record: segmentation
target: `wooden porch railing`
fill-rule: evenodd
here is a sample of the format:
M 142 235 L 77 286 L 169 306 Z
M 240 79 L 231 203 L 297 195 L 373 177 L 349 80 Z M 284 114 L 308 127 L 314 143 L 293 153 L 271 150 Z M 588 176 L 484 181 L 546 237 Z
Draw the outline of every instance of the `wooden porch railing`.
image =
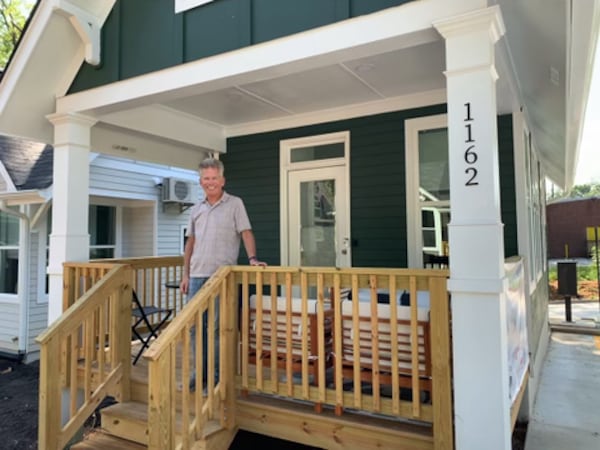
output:
M 62 449 L 106 396 L 112 396 L 119 401 L 126 401 L 129 397 L 131 361 L 131 269 L 127 266 L 115 265 L 66 310 L 56 322 L 37 338 L 40 348 L 39 423 L 39 435 L 38 446 L 42 449 Z
M 404 418 L 432 424 L 434 449 L 453 449 L 453 420 L 451 382 L 450 308 L 446 282 L 448 270 L 428 270 L 359 268 L 314 268 L 233 266 L 223 268 L 211 278 L 144 354 L 149 367 L 148 415 L 150 431 L 148 449 L 193 448 L 194 442 L 207 438 L 207 429 L 234 429 L 236 425 L 236 400 L 241 396 L 268 394 L 291 401 L 312 402 L 318 412 L 329 407 L 343 418 L 352 411 L 363 411 L 393 418 Z M 183 263 L 180 258 L 149 258 L 147 268 L 143 258 L 128 260 L 139 275 L 128 274 L 140 291 L 153 299 L 167 293 L 164 283 L 177 277 L 179 273 L 165 277 L 166 267 Z M 65 269 L 66 290 L 73 289 L 86 277 L 90 280 L 83 290 L 100 278 L 91 267 L 102 263 L 66 264 Z M 192 344 L 190 334 L 192 326 L 201 331 L 204 314 L 208 316 L 208 376 L 203 380 L 202 332 L 195 334 L 195 358 L 191 357 Z M 373 317 L 365 324 L 374 344 L 367 355 L 359 337 L 363 332 L 360 314 L 366 307 Z M 217 303 L 219 312 L 220 359 L 215 363 L 215 322 Z M 351 379 L 344 375 L 342 351 L 349 352 L 354 370 Z M 195 370 L 197 393 L 206 385 L 206 395 L 193 395 L 189 388 L 190 378 Z M 391 301 L 385 306 L 386 318 L 378 318 L 384 308 L 378 303 L 384 290 Z M 399 305 L 396 301 L 404 291 L 411 300 L 409 306 Z M 425 317 L 417 299 L 424 295 L 429 300 Z M 424 348 L 429 348 L 429 368 L 424 370 L 422 360 Z M 49 434 L 56 424 L 44 424 L 44 431 Z M 144 270 L 153 270 L 154 275 L 141 276 Z M 362 331 L 348 333 L 348 325 Z M 213 381 L 218 366 L 219 383 Z M 283 325 L 281 334 L 277 334 L 278 324 Z
M 151 305 L 172 310 L 174 318 L 184 306 L 185 298 L 177 287 L 183 272 L 183 256 L 164 256 L 162 257 L 153 257 L 114 259 L 105 259 L 88 262 L 68 262 L 64 264 L 63 280 L 65 288 L 63 294 L 63 312 L 93 286 L 113 267 L 117 264 L 130 266 L 132 275 L 131 286 L 136 292 L 141 304 L 145 306 Z M 150 320 L 160 320 L 162 317 L 154 317 Z

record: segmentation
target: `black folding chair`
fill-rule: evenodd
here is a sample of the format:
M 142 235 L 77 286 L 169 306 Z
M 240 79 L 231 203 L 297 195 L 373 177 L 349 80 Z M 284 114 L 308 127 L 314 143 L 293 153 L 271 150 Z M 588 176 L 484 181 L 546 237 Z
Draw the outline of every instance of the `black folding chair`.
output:
M 135 357 L 133 363 L 135 365 L 145 349 L 149 346 L 152 338 L 157 338 L 159 331 L 172 314 L 172 309 L 161 308 L 154 306 L 143 306 L 140 302 L 135 291 L 132 291 L 134 306 L 132 310 L 132 315 L 136 318 L 135 322 L 132 326 L 132 332 L 135 337 L 141 341 L 142 345 L 139 351 Z M 162 319 L 158 322 L 151 322 L 150 318 L 156 315 L 162 316 Z M 147 336 L 144 338 L 144 333 Z

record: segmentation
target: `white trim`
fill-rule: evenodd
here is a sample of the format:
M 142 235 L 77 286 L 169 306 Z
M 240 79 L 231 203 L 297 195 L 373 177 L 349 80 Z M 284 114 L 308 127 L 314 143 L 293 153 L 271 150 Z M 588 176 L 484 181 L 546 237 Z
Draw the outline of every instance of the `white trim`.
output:
M 0 304 L 17 305 L 20 303 L 17 294 L 11 294 L 1 293 L 0 296 Z
M 405 135 L 405 158 L 406 200 L 407 256 L 408 268 L 423 268 L 422 241 L 422 225 L 420 209 L 421 207 L 419 199 L 419 132 L 425 130 L 448 127 L 448 119 L 447 114 L 441 114 L 409 119 L 404 122 Z
M 175 5 L 174 9 L 175 13 L 180 13 L 194 8 L 214 1 L 215 0 L 175 0 Z
M 350 131 L 343 131 L 299 138 L 293 138 L 280 141 L 280 242 L 288 242 L 289 216 L 289 206 L 288 198 L 289 194 L 288 173 L 292 171 L 339 166 L 344 166 L 346 184 L 343 188 L 345 192 L 345 200 L 349 218 L 343 233 L 351 243 L 350 189 Z M 332 143 L 344 143 L 344 157 L 311 161 L 295 163 L 290 162 L 290 156 L 292 148 L 329 144 Z M 288 265 L 290 256 L 288 246 L 282 245 L 280 249 L 281 265 Z M 352 261 L 350 253 L 348 260 L 350 266 Z
M 379 100 L 353 105 L 349 105 L 313 112 L 298 114 L 293 116 L 225 127 L 225 137 L 233 137 L 298 127 L 341 120 L 358 117 L 362 117 L 389 112 L 399 111 L 438 104 L 446 104 L 446 89 L 441 89 Z
M 4 180 L 7 189 L 3 192 L 16 192 L 16 188 L 12 179 L 8 173 L 5 166 L 1 160 L 0 163 L 0 177 Z

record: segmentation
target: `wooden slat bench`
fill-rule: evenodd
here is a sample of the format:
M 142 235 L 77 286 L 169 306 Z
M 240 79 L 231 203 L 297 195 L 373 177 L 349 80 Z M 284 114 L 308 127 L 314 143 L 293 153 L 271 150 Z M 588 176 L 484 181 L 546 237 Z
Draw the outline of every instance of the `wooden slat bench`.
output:
M 418 361 L 418 384 L 421 391 L 431 392 L 431 358 L 429 308 L 417 308 L 417 320 L 414 326 L 418 344 L 413 346 L 411 336 L 412 330 L 410 306 L 397 305 L 396 322 L 391 319 L 391 305 L 358 301 L 358 315 L 354 317 L 353 300 L 343 300 L 341 304 L 342 316 L 342 346 L 341 362 L 342 380 L 354 380 L 357 371 L 361 382 L 372 383 L 377 378 L 377 385 L 393 385 L 392 377 L 396 371 L 399 387 L 412 388 L 413 361 Z M 396 350 L 394 353 L 392 326 L 396 327 Z M 416 352 L 416 359 L 413 358 L 413 351 Z
M 307 314 L 303 321 L 302 311 L 302 299 L 293 297 L 290 302 L 291 310 L 288 311 L 288 300 L 283 297 L 277 297 L 277 305 L 273 312 L 271 297 L 267 295 L 262 297 L 262 312 L 259 319 L 257 297 L 253 294 L 250 298 L 249 363 L 255 365 L 261 360 L 263 367 L 272 367 L 272 361 L 275 357 L 277 369 L 285 369 L 289 359 L 294 373 L 300 373 L 302 369 L 303 353 L 303 332 L 307 332 L 306 341 L 310 384 L 318 385 L 318 368 L 317 361 L 321 354 L 326 360 L 325 364 L 326 368 L 332 367 L 332 355 L 333 341 L 332 332 L 333 324 L 332 320 L 333 314 L 331 309 L 327 307 L 324 313 L 324 347 L 319 350 L 318 333 L 317 300 L 308 299 L 306 307 Z M 302 326 L 304 321 L 306 329 Z M 259 328 L 260 332 L 260 340 L 259 344 Z

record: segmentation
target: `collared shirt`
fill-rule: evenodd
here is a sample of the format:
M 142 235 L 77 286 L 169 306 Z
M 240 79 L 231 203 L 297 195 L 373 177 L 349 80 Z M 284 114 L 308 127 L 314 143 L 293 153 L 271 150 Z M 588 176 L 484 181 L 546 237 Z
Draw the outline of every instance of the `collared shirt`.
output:
M 243 201 L 239 198 L 224 192 L 220 200 L 211 206 L 206 199 L 198 203 L 193 207 L 191 212 L 186 235 L 195 237 L 195 241 L 190 262 L 190 277 L 209 277 L 219 268 L 224 265 L 236 265 L 238 260 L 241 237 L 241 232 L 252 229 Z

